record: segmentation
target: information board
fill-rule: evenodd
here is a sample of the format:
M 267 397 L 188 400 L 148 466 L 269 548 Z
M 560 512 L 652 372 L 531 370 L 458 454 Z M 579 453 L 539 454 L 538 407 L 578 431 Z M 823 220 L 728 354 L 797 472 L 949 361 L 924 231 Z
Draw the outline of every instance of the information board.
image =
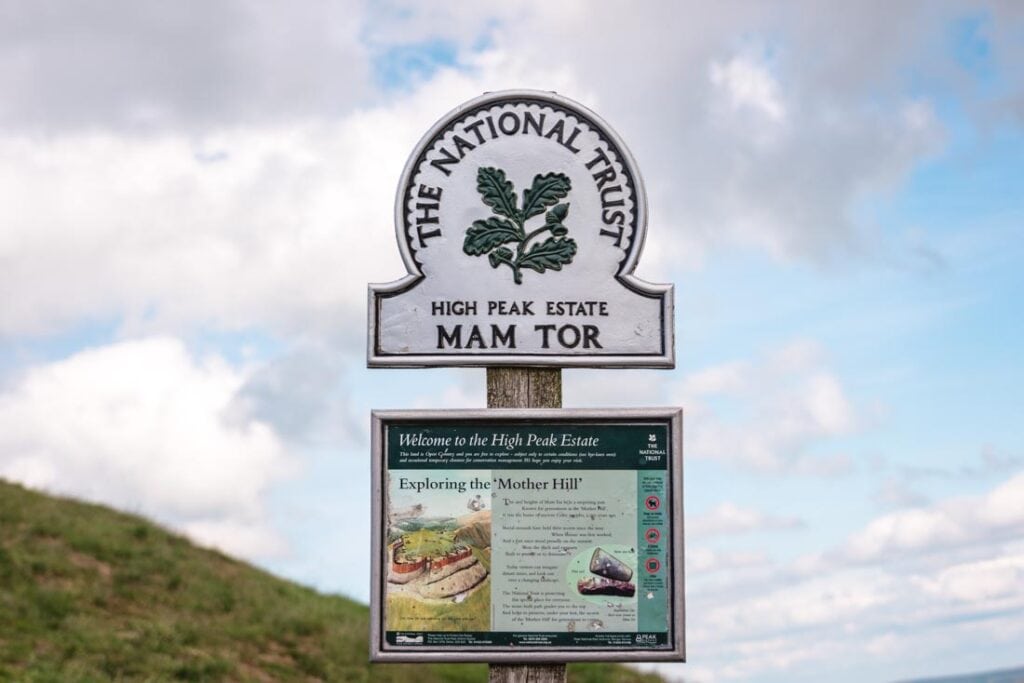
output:
M 684 656 L 681 413 L 679 409 L 623 410 L 553 410 L 526 410 L 373 412 L 373 564 L 371 657 L 376 661 L 627 660 L 682 660 Z

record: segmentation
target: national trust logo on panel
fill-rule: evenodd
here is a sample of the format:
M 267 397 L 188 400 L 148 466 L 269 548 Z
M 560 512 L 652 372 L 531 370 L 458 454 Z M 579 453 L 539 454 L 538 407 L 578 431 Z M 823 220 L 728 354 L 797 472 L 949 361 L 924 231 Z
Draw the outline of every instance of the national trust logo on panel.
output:
M 408 276 L 391 284 L 369 286 L 369 366 L 538 365 L 606 367 L 674 367 L 672 286 L 647 284 L 633 275 L 646 231 L 646 198 L 635 164 L 623 143 L 600 118 L 577 103 L 549 92 L 508 91 L 488 94 L 464 104 L 440 120 L 417 145 L 403 173 L 396 203 L 396 233 Z

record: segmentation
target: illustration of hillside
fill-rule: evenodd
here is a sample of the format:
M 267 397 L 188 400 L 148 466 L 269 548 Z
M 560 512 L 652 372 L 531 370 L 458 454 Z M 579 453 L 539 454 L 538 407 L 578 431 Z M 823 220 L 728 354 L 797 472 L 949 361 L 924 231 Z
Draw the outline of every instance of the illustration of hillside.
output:
M 387 576 L 385 613 L 387 630 L 418 631 L 482 631 L 490 628 L 490 594 L 491 514 L 489 510 L 481 510 L 454 518 L 424 519 L 405 519 L 389 529 L 386 557 Z

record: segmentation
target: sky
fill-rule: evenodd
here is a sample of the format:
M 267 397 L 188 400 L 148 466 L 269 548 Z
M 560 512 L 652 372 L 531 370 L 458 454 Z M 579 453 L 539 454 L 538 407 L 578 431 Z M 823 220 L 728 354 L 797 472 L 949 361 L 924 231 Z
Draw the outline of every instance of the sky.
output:
M 688 663 L 657 667 L 664 675 L 691 682 L 878 681 L 1024 665 L 1024 362 L 1024 6 L 1014 2 L 646 2 L 507 0 L 501 3 L 311 1 L 306 3 L 0 0 L 0 477 L 148 516 L 170 528 L 304 584 L 366 602 L 369 593 L 370 409 L 484 407 L 484 369 L 366 369 L 366 285 L 404 276 L 393 227 L 393 200 L 401 169 L 419 138 L 446 112 L 482 92 L 513 88 L 552 89 L 598 112 L 629 146 L 645 180 L 651 217 L 637 276 L 676 285 L 676 369 L 563 371 L 565 407 L 683 406 Z

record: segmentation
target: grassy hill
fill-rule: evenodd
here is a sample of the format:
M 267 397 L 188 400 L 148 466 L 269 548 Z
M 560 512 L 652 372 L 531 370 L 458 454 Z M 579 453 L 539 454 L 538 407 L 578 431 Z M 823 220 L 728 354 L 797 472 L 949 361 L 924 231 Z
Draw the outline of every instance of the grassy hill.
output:
M 486 665 L 368 665 L 368 607 L 343 598 L 319 594 L 216 552 L 201 549 L 143 519 L 97 506 L 51 497 L 0 481 L 0 680 L 35 681 L 185 680 L 194 681 L 486 681 Z M 569 665 L 569 680 L 578 683 L 653 683 L 662 679 L 614 665 Z

